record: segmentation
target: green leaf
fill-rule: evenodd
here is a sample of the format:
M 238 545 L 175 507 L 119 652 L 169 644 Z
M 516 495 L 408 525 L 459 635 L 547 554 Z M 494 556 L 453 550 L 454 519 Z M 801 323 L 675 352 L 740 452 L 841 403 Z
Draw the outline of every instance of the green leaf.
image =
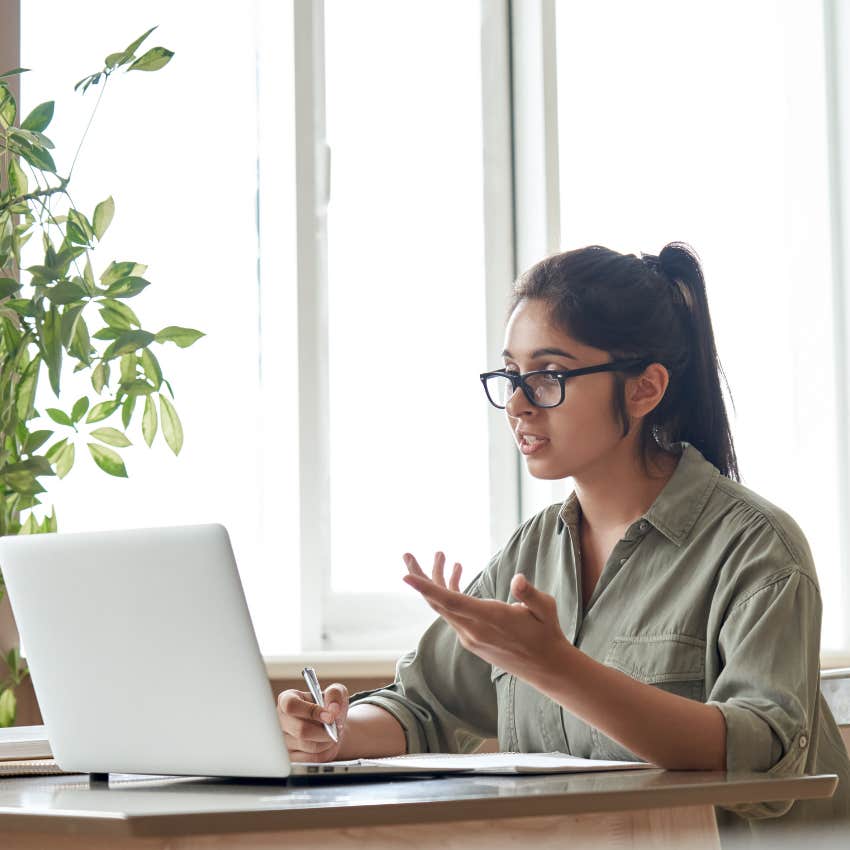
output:
M 142 366 L 147 379 L 153 384 L 154 388 L 158 390 L 162 383 L 163 378 L 161 369 L 157 357 L 147 348 L 143 348 L 141 358 Z
M 54 112 L 54 101 L 49 101 L 39 105 L 33 109 L 21 125 L 22 128 L 30 131 L 43 132 L 51 122 Z
M 168 445 L 176 456 L 180 452 L 183 442 L 183 429 L 178 415 L 174 407 L 171 403 L 163 394 L 159 394 L 160 406 L 160 415 L 164 437 Z
M 29 188 L 27 176 L 20 166 L 16 157 L 10 158 L 8 170 L 9 184 L 12 194 L 17 195 L 23 195 L 27 193 Z
M 68 444 L 68 438 L 63 438 L 54 444 L 46 451 L 45 455 L 50 462 L 54 463 L 64 447 Z
M 38 533 L 38 526 L 34 514 L 31 513 L 21 527 L 19 534 L 34 534 Z
M 51 139 L 42 133 L 41 132 L 25 131 L 29 134 L 28 138 L 35 148 L 41 146 L 41 147 L 53 150 L 55 146 Z
M 128 394 L 128 395 L 123 404 L 122 411 L 122 423 L 125 429 L 129 427 L 130 422 L 137 399 L 137 394 Z
M 99 72 L 83 78 L 75 84 L 74 91 L 75 91 L 82 86 L 82 93 L 84 94 L 90 86 L 98 84 L 103 72 Z
M 126 469 L 122 459 L 115 450 L 93 443 L 87 443 L 88 447 L 93 458 L 98 466 L 107 473 L 116 477 L 127 477 Z
M 143 395 L 149 395 L 155 392 L 156 388 L 145 381 L 138 380 L 128 383 L 122 383 L 119 391 L 126 393 L 127 396 L 136 397 Z
M 13 470 L 8 468 L 0 474 L 0 480 L 16 492 L 26 495 L 33 495 L 37 493 L 44 492 L 45 488 L 40 484 L 32 471 L 24 469 Z
M 18 281 L 12 278 L 4 277 L 0 277 L 0 299 L 8 297 L 20 289 L 21 285 Z
M 84 269 L 83 276 L 84 285 L 88 295 L 93 296 L 98 292 L 95 283 L 90 259 L 87 257 Z
M 119 64 L 122 64 L 130 60 L 133 56 L 136 50 L 157 27 L 155 26 L 148 30 L 141 36 L 136 39 L 122 52 Z
M 76 209 L 71 208 L 68 213 L 67 222 L 67 231 L 70 241 L 79 245 L 90 245 L 94 237 L 94 230 L 86 217 Z
M 69 426 L 73 425 L 72 419 L 64 412 L 62 410 L 54 408 L 49 408 L 45 411 L 51 419 L 59 424 Z
M 43 352 L 48 370 L 48 374 L 52 390 L 57 397 L 60 395 L 60 385 L 62 354 L 61 333 L 61 320 L 56 306 L 52 305 L 42 321 L 40 325 Z
M 107 294 L 113 297 L 121 297 L 126 298 L 133 297 L 145 289 L 151 283 L 144 278 L 136 276 L 129 276 L 121 279 L 110 285 L 107 289 Z
M 102 427 L 92 431 L 89 435 L 109 445 L 119 447 L 126 447 L 132 445 L 131 441 L 127 438 L 125 434 L 115 428 L 107 427 Z
M 0 73 L 0 78 L 3 78 L 22 74 L 29 71 L 30 69 L 20 67 L 4 72 Z
M 62 314 L 61 323 L 61 334 L 62 344 L 67 348 L 70 344 L 73 337 L 76 325 L 81 313 L 84 308 L 83 303 L 66 307 Z
M 16 715 L 16 698 L 13 690 L 8 687 L 0 693 L 0 727 L 10 727 L 14 724 Z
M 115 206 L 113 198 L 110 196 L 96 206 L 93 218 L 93 228 L 98 240 L 101 240 L 113 219 Z
M 52 303 L 61 305 L 76 302 L 81 300 L 87 296 L 86 291 L 79 285 L 70 281 L 63 281 L 53 286 L 46 289 L 45 293 Z
M 128 71 L 136 70 L 143 71 L 156 71 L 167 65 L 175 53 L 163 47 L 154 47 L 149 50 L 129 66 Z
M 122 383 L 130 383 L 135 381 L 138 359 L 134 352 L 122 355 L 120 363 L 120 379 Z
M 27 435 L 23 448 L 24 454 L 32 454 L 39 448 L 52 436 L 54 432 L 50 430 L 37 430 Z
M 14 473 L 24 471 L 28 472 L 36 476 L 47 475 L 54 475 L 48 458 L 41 456 L 35 456 L 17 463 L 9 464 L 3 469 L 4 473 Z
M 25 136 L 21 133 L 10 129 L 7 136 L 7 148 L 13 153 L 19 155 L 36 168 L 51 173 L 56 173 L 56 167 L 52 157 L 42 146 L 36 146 Z
M 86 423 L 91 423 L 103 420 L 112 415 L 119 406 L 120 402 L 116 400 L 110 400 L 94 405 L 86 418 Z
M 100 309 L 100 316 L 107 324 L 111 328 L 122 330 L 130 330 L 132 326 L 129 320 L 121 312 L 109 307 L 105 306 Z
M 61 479 L 66 476 L 73 466 L 75 459 L 75 447 L 73 443 L 67 443 L 59 452 L 55 462 L 56 475 Z
M 115 340 L 122 334 L 123 330 L 119 328 L 106 327 L 108 328 L 102 328 L 93 334 L 93 338 L 100 340 Z
M 33 416 L 34 408 L 34 402 L 40 370 L 41 356 L 37 354 L 32 362 L 27 366 L 19 384 L 16 398 L 15 407 L 18 418 L 23 421 L 27 421 Z
M 5 83 L 0 82 L 0 127 L 7 129 L 11 128 L 15 121 L 16 113 L 16 104 L 11 92 Z
M 116 356 L 127 353 L 133 352 L 150 344 L 154 340 L 154 335 L 148 331 L 138 330 L 128 330 L 123 332 L 109 345 L 104 353 L 103 358 L 109 360 Z
M 76 423 L 80 421 L 87 411 L 89 407 L 89 399 L 85 396 L 78 399 L 73 406 L 71 413 L 71 418 L 74 423 Z
M 18 647 L 14 647 L 9 650 L 3 658 L 12 677 L 16 682 L 20 680 L 21 665 L 20 652 Z
M 125 302 L 115 299 L 105 298 L 99 303 L 104 307 L 117 312 L 122 316 L 129 325 L 135 325 L 140 328 L 140 322 L 134 311 Z
M 120 279 L 130 276 L 143 274 L 146 270 L 147 266 L 128 261 L 118 262 L 112 261 L 101 276 L 100 280 L 103 286 L 109 286 Z
M 91 379 L 93 387 L 99 395 L 108 382 L 109 374 L 109 367 L 107 363 L 101 360 L 94 369 L 92 373 Z
M 68 349 L 70 353 L 81 361 L 74 369 L 75 372 L 91 365 L 91 355 L 94 353 L 92 347 L 87 325 L 84 318 L 81 316 L 77 319 L 74 329 L 73 339 Z
M 169 326 L 158 332 L 155 337 L 156 341 L 162 343 L 169 341 L 175 342 L 180 348 L 185 348 L 191 345 L 205 334 L 199 331 L 193 329 L 176 326 Z
M 145 400 L 145 404 L 142 422 L 142 430 L 143 436 L 148 447 L 151 447 L 152 443 L 157 431 L 158 423 L 158 418 L 155 405 L 152 396 L 148 395 Z

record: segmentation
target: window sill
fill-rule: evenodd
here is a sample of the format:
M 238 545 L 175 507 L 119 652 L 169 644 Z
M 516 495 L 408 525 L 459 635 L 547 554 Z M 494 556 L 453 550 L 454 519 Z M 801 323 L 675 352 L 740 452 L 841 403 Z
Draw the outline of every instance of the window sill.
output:
M 850 651 L 846 650 L 826 650 L 821 653 L 821 670 L 824 671 L 837 668 L 850 668 Z
M 301 679 L 301 671 L 306 666 L 314 667 L 321 682 L 325 684 L 338 679 L 343 681 L 347 678 L 384 678 L 388 682 L 394 678 L 396 663 L 404 651 L 344 652 L 317 652 L 264 657 L 265 666 L 270 679 Z

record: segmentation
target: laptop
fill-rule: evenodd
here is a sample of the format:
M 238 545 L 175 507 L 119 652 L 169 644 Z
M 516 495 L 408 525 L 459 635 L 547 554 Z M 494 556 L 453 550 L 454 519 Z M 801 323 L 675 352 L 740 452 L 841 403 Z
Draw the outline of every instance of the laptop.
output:
M 420 772 L 402 764 L 371 763 L 361 760 L 314 764 L 291 762 L 278 721 L 275 699 L 254 633 L 227 530 L 220 524 L 86 533 L 59 533 L 0 537 L 0 563 L 54 758 L 61 769 L 70 772 L 279 778 L 295 775 L 354 773 L 382 774 Z

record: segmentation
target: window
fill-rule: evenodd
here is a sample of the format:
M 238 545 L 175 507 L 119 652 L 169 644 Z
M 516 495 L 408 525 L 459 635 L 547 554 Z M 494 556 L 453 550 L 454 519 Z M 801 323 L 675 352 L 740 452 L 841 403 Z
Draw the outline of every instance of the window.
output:
M 840 533 L 848 507 L 839 500 L 840 479 L 849 471 L 838 462 L 841 441 L 847 441 L 845 417 L 839 418 L 837 392 L 840 364 L 833 313 L 824 31 L 822 6 L 767 0 L 689 4 L 652 0 L 638 4 L 608 0 L 595 3 L 557 3 L 558 106 L 561 232 L 563 249 L 599 242 L 620 251 L 658 253 L 666 241 L 683 240 L 693 245 L 702 258 L 719 355 L 730 385 L 735 407 L 727 402 L 743 483 L 790 513 L 808 536 L 824 594 L 823 647 L 846 647 L 846 561 L 842 570 Z
M 410 551 L 429 569 L 437 549 L 463 564 L 468 582 L 489 560 L 489 492 L 486 406 L 477 377 L 485 362 L 480 12 L 476 4 L 326 1 L 324 5 L 325 103 L 331 174 L 327 222 L 330 580 L 325 592 L 323 645 L 328 648 L 374 647 L 375 641 L 400 648 L 413 642 L 434 613 L 402 583 L 402 553 Z M 372 627 L 363 632 L 365 611 Z
M 546 254 L 597 242 L 622 251 L 657 252 L 668 240 L 688 240 L 703 258 L 718 348 L 735 399 L 729 410 L 744 483 L 796 518 L 812 546 L 824 597 L 823 649 L 848 648 L 850 454 L 848 450 L 844 225 L 848 196 L 840 179 L 847 121 L 839 105 L 850 81 L 841 57 L 850 29 L 835 3 L 676 4 L 671 0 L 524 3 L 309 0 L 177 4 L 153 0 L 141 8 L 88 0 L 81 6 L 43 0 L 22 10 L 23 110 L 63 90 L 49 134 L 66 154 L 83 130 L 98 90 L 81 98 L 70 90 L 102 57 L 158 22 L 153 40 L 177 51 L 164 73 L 113 79 L 75 170 L 75 200 L 84 210 L 113 193 L 118 211 L 98 261 L 125 258 L 147 263 L 153 285 L 139 302 L 145 325 L 186 324 L 208 335 L 186 352 L 162 351 L 187 436 L 182 456 L 135 447 L 126 452 L 130 481 L 107 479 L 80 451 L 75 472 L 48 492 L 65 530 L 221 520 L 229 527 L 262 650 L 268 656 L 311 650 L 408 649 L 434 613 L 401 582 L 405 550 L 429 568 L 436 549 L 461 562 L 470 581 L 521 520 L 568 494 L 573 483 L 532 481 L 518 458 L 503 417 L 484 400 L 477 374 L 498 364 L 505 302 L 513 277 Z M 62 44 L 68 31 L 76 34 L 72 56 Z M 77 397 L 67 384 L 63 404 Z
M 135 72 L 112 77 L 76 165 L 71 187 L 75 203 L 90 214 L 95 204 L 112 193 L 116 203 L 115 219 L 95 257 L 97 274 L 112 258 L 145 262 L 152 285 L 134 304 L 144 326 L 155 331 L 169 323 L 199 328 L 207 336 L 183 352 L 169 344 L 158 351 L 164 372 L 172 380 L 185 433 L 184 449 L 176 459 L 159 436 L 150 451 L 136 430 L 133 448 L 123 451 L 130 478 L 114 479 L 96 469 L 81 438 L 75 468 L 65 480 L 53 480 L 45 500 L 56 505 L 60 529 L 67 531 L 222 521 L 229 530 L 262 649 L 271 654 L 298 645 L 297 596 L 287 590 L 297 576 L 297 418 L 285 395 L 297 386 L 294 196 L 292 176 L 292 17 L 267 5 L 244 4 L 236 16 L 231 4 L 215 3 L 179 5 L 158 0 L 132 6 L 89 0 L 84 7 L 60 2 L 21 3 L 21 64 L 34 70 L 21 78 L 23 111 L 56 97 L 55 117 L 48 133 L 55 143 L 60 173 L 66 172 L 100 90 L 93 86 L 84 97 L 72 90 L 75 82 L 96 69 L 103 58 L 159 22 L 148 42 L 175 49 L 174 61 L 154 75 Z M 84 378 L 76 394 L 68 374 L 60 405 L 68 409 L 75 398 L 92 387 Z M 269 36 L 258 23 L 258 14 L 275 30 L 275 51 L 259 51 Z M 46 382 L 42 382 L 40 409 L 56 404 Z M 258 164 L 266 183 L 258 195 Z M 74 51 L 68 51 L 68 33 L 74 33 Z M 266 87 L 272 75 L 276 86 L 272 96 Z M 283 391 L 267 392 L 278 380 Z M 264 108 L 273 97 L 276 113 Z

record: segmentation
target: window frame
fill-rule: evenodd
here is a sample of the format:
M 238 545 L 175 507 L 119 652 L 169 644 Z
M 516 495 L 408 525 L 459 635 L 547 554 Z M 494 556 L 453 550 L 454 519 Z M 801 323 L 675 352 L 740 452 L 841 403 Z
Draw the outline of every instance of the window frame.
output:
M 301 514 L 300 582 L 302 651 L 330 651 L 390 647 L 402 651 L 411 647 L 412 636 L 404 623 L 422 620 L 422 601 L 398 592 L 356 594 L 332 592 L 330 577 L 330 517 L 327 230 L 331 153 L 325 136 L 324 7 L 322 0 L 295 0 L 296 129 L 298 260 L 299 362 Z M 514 164 L 517 156 L 512 115 L 513 103 L 527 100 L 529 89 L 514 82 L 512 66 L 514 22 L 547 6 L 553 21 L 554 0 L 518 4 L 503 0 L 481 4 L 483 138 L 486 352 L 481 352 L 485 363 L 500 361 L 506 300 L 517 272 Z M 502 416 L 492 415 L 488 420 L 488 462 L 490 481 L 490 549 L 496 551 L 520 521 L 519 460 Z M 537 150 L 531 148 L 522 155 L 527 167 L 539 169 Z M 529 240 L 539 241 L 536 220 L 523 229 Z M 557 245 L 557 230 L 545 240 L 547 245 Z M 372 624 L 369 633 L 364 635 L 363 621 Z M 533 139 L 533 127 L 524 135 Z
M 293 0 L 294 32 L 298 298 L 298 355 L 300 531 L 298 570 L 302 653 L 319 653 L 341 647 L 366 649 L 400 631 L 363 635 L 363 622 L 378 623 L 390 607 L 403 618 L 411 602 L 398 593 L 356 595 L 330 593 L 329 430 L 327 311 L 327 242 L 326 213 L 330 190 L 331 153 L 324 136 L 323 0 Z M 560 247 L 555 0 L 481 0 L 486 344 L 486 368 L 495 366 L 500 358 L 506 300 L 517 273 Z M 850 43 L 850 14 L 835 0 L 824 0 L 824 18 L 830 188 L 838 413 L 844 423 L 850 421 L 850 341 L 850 296 L 850 201 L 850 171 L 841 144 L 850 138 L 850 110 L 842 107 L 842 97 L 850 93 L 850 65 L 841 62 L 842 48 Z M 566 497 L 568 483 L 536 481 L 526 473 L 501 416 L 494 410 L 489 420 L 490 542 L 494 553 L 520 521 L 538 507 Z M 0 66 L 12 68 L 20 64 L 20 0 L 0 0 Z M 850 442 L 843 440 L 836 448 L 840 474 L 840 516 L 850 516 Z M 821 665 L 827 667 L 850 664 L 850 625 L 845 625 L 844 650 L 821 653 Z M 850 565 L 850 527 L 842 525 L 840 536 L 842 564 Z M 850 566 L 844 566 L 841 591 L 844 611 L 850 611 Z M 19 98 L 19 79 L 11 78 L 11 86 Z

